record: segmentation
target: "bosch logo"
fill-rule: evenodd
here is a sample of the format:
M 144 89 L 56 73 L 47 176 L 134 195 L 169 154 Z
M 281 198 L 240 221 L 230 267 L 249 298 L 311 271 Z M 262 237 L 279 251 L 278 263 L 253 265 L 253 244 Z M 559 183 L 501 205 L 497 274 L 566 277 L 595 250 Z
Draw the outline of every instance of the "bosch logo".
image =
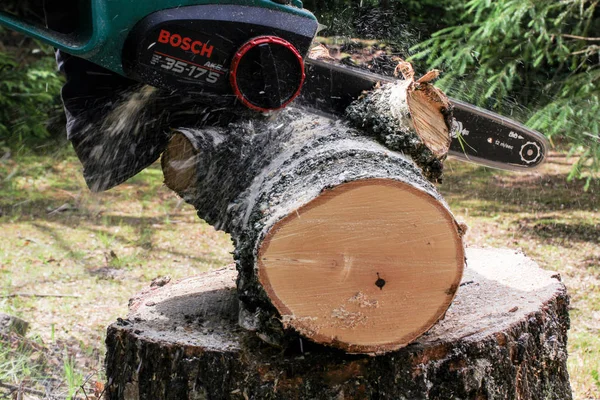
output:
M 175 48 L 179 48 L 185 51 L 191 51 L 192 53 L 200 55 L 209 58 L 211 58 L 214 46 L 202 42 L 188 37 L 184 37 L 178 34 L 174 34 L 166 30 L 162 29 L 159 34 L 158 41 L 160 43 L 168 44 Z

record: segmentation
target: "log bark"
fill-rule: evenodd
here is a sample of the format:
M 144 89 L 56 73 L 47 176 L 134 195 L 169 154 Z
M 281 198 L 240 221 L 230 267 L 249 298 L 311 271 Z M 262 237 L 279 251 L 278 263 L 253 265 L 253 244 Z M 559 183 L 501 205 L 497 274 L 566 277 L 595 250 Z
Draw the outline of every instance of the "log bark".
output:
M 443 315 L 453 298 L 464 267 L 462 232 L 439 193 L 410 159 L 398 153 L 392 152 L 343 123 L 295 109 L 287 109 L 272 117 L 233 123 L 226 128 L 181 129 L 173 137 L 162 160 L 166 184 L 197 208 L 199 217 L 232 235 L 239 274 L 238 291 L 241 300 L 240 321 L 243 326 L 258 333 L 266 341 L 283 347 L 291 340 L 286 331 L 294 331 L 314 341 L 332 345 L 350 352 L 381 353 L 404 346 L 426 331 Z
M 230 267 L 158 287 L 149 287 L 130 301 L 129 316 L 109 326 L 107 338 L 107 399 L 125 399 L 386 399 L 567 400 L 572 398 L 567 369 L 568 296 L 559 276 L 543 270 L 523 255 L 508 250 L 468 249 L 469 264 L 457 295 L 445 318 L 410 346 L 395 352 L 375 357 L 352 355 L 300 340 L 285 352 L 261 344 L 254 335 L 237 326 L 238 304 L 235 287 L 236 271 Z

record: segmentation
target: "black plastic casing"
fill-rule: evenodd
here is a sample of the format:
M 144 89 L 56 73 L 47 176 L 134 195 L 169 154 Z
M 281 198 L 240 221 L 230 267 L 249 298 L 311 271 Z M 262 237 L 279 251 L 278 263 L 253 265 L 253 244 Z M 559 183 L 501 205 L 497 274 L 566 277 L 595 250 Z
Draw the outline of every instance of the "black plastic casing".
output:
M 235 98 L 230 82 L 229 74 L 232 60 L 238 50 L 251 39 L 262 36 L 274 36 L 279 37 L 292 44 L 304 58 L 307 54 L 318 28 L 318 21 L 284 12 L 259 7 L 232 5 L 199 5 L 163 10 L 153 13 L 141 20 L 129 34 L 123 53 L 123 64 L 126 74 L 133 79 L 158 87 L 176 91 L 182 91 L 189 95 L 210 98 L 216 96 L 220 98 L 227 97 Z

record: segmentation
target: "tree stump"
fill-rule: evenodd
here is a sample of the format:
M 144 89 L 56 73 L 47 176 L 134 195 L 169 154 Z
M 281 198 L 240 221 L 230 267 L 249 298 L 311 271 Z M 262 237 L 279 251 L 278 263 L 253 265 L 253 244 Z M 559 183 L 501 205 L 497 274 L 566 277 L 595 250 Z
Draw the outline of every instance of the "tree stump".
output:
M 245 328 L 255 331 L 267 342 L 285 347 L 289 342 L 291 331 L 318 342 L 356 353 L 382 353 L 403 347 L 429 329 L 444 313 L 452 301 L 464 267 L 463 232 L 440 195 L 410 158 L 383 146 L 342 122 L 289 107 L 269 118 L 254 118 L 230 124 L 223 128 L 213 127 L 196 130 L 180 129 L 173 137 L 162 159 L 165 183 L 196 208 L 200 218 L 232 235 L 239 277 L 237 285 L 242 302 L 240 322 Z
M 467 253 L 469 262 L 455 300 L 443 319 L 412 344 L 398 351 L 379 356 L 353 355 L 298 339 L 296 347 L 282 352 L 257 340 L 255 335 L 237 326 L 238 304 L 235 285 L 236 271 L 232 267 L 210 272 L 159 287 L 150 287 L 131 299 L 128 317 L 110 325 L 107 338 L 107 399 L 123 399 L 393 399 L 552 399 L 563 400 L 572 398 L 567 369 L 568 296 L 559 276 L 542 270 L 524 255 L 507 250 L 469 249 Z

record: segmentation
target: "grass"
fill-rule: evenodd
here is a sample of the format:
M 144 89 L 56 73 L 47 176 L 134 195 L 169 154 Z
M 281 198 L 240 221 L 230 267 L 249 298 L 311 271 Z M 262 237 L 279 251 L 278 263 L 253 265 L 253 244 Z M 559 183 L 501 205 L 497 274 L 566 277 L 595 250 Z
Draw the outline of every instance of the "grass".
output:
M 557 154 L 553 154 L 549 162 L 539 171 L 528 173 L 509 173 L 456 162 L 449 163 L 445 182 L 440 188 L 455 214 L 471 227 L 466 239 L 467 246 L 489 246 L 521 250 L 545 269 L 559 272 L 571 295 L 571 328 L 569 334 L 569 357 L 568 366 L 572 385 L 576 399 L 600 399 L 600 383 L 597 378 L 600 365 L 600 184 L 592 185 L 587 192 L 583 190 L 584 182 L 577 181 L 566 182 L 570 167 L 570 161 Z
M 84 378 L 79 370 L 76 362 L 74 358 L 67 356 L 63 358 L 63 370 L 66 384 L 67 388 L 67 398 L 73 398 L 83 384 Z
M 115 190 L 100 194 L 90 193 L 83 180 L 80 165 L 70 150 L 47 156 L 18 155 L 0 162 L 0 297 L 0 311 L 23 318 L 31 324 L 29 336 L 36 335 L 42 344 L 38 352 L 51 355 L 52 364 L 41 374 L 34 375 L 25 371 L 27 354 L 12 348 L 10 359 L 16 363 L 13 368 L 0 364 L 0 374 L 10 370 L 20 371 L 0 380 L 14 386 L 25 385 L 41 392 L 48 387 L 60 398 L 85 398 L 80 387 L 85 380 L 88 399 L 94 391 L 94 386 L 102 383 L 103 343 L 106 325 L 126 313 L 128 299 L 156 277 L 168 275 L 177 279 L 230 263 L 232 249 L 228 236 L 199 221 L 193 209 L 182 204 L 178 198 L 162 185 L 162 174 L 158 166 L 154 166 Z M 36 294 L 50 297 L 5 296 L 16 294 Z M 47 386 L 48 378 L 57 380 L 53 385 Z M 0 399 L 5 389 L 0 388 Z
M 20 317 L 32 323 L 26 347 L 0 343 L 0 381 L 16 386 L 23 385 L 42 391 L 50 388 L 57 396 L 81 398 L 99 396 L 104 378 L 102 374 L 103 343 L 106 326 L 127 312 L 128 299 L 156 277 L 167 275 L 177 279 L 230 263 L 232 249 L 228 236 L 199 221 L 193 210 L 162 185 L 162 175 L 158 166 L 153 166 L 114 190 L 100 194 L 89 193 L 82 178 L 80 166 L 69 149 L 47 156 L 19 155 L 0 161 L 0 296 L 20 294 L 66 295 L 71 297 L 0 297 L 0 311 Z M 544 268 L 560 272 L 572 297 L 572 324 L 569 336 L 569 370 L 574 391 L 577 399 L 600 399 L 600 393 L 600 216 L 599 185 L 593 186 L 585 193 L 582 183 L 565 181 L 570 168 L 568 160 L 555 155 L 541 171 L 523 174 L 503 172 L 450 161 L 445 182 L 440 188 L 456 215 L 471 227 L 466 239 L 468 246 L 491 246 L 523 250 Z
M 20 343 L 13 342 L 12 344 L 8 341 L 2 341 L 0 344 L 0 382 L 13 382 L 17 381 L 25 376 L 31 379 L 38 379 L 44 377 L 44 367 L 43 363 L 38 363 L 32 362 L 33 351 L 25 347 Z

